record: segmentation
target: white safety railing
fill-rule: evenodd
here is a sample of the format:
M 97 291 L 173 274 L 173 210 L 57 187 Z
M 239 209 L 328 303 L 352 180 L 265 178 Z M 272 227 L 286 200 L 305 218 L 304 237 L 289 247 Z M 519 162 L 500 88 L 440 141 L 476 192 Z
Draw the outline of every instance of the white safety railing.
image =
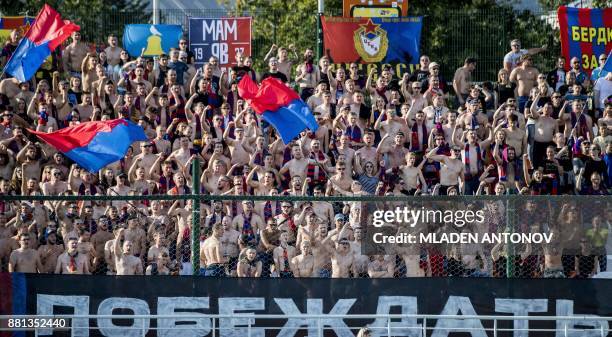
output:
M 250 337 L 275 336 L 282 330 L 285 337 L 295 335 L 299 331 L 307 331 L 309 336 L 353 336 L 361 328 L 366 327 L 373 332 L 372 336 L 429 336 L 434 330 L 444 332 L 456 331 L 479 333 L 472 336 L 482 336 L 483 331 L 486 336 L 517 336 L 513 332 L 520 331 L 537 332 L 544 336 L 568 337 L 575 336 L 596 336 L 605 337 L 609 335 L 612 317 L 583 315 L 563 316 L 506 316 L 484 315 L 401 315 L 397 314 L 375 315 L 310 315 L 237 314 L 227 315 L 192 314 L 178 313 L 174 315 L 0 315 L 0 331 L 33 331 L 35 336 L 54 335 L 55 331 L 63 331 L 71 336 L 86 336 L 93 335 L 142 337 L 147 336 L 175 336 L 172 332 L 190 331 L 199 330 L 199 336 L 241 336 Z M 529 328 L 529 322 L 547 322 L 555 328 Z M 465 325 L 455 324 L 450 327 L 437 323 L 444 320 L 467 323 Z M 111 323 L 118 320 L 133 321 L 130 326 L 119 326 Z M 367 320 L 375 322 L 369 324 L 351 325 L 346 322 Z M 586 324 L 583 322 L 599 322 L 598 326 Z M 526 328 L 515 327 L 519 321 Z M 49 327 L 48 322 L 56 323 L 56 327 Z M 480 327 L 473 327 L 476 320 L 480 323 Z M 191 323 L 195 324 L 187 325 L 176 325 L 176 323 Z M 151 326 L 151 320 L 156 320 L 157 325 Z M 500 327 L 500 322 L 505 322 L 506 327 Z M 58 324 L 61 320 L 65 323 L 63 327 Z M 507 327 L 509 321 L 513 322 L 512 327 Z M 17 320 L 21 326 L 15 327 Z M 229 330 L 240 333 L 227 333 Z M 287 326 L 287 321 L 293 324 Z

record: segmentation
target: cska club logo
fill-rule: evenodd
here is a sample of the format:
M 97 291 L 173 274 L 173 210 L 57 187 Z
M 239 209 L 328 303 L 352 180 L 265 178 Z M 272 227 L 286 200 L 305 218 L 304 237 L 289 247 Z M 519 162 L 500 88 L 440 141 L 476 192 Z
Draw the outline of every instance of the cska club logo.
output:
M 355 47 L 361 58 L 366 62 L 379 62 L 383 60 L 386 55 L 388 48 L 388 39 L 386 31 L 380 28 L 380 24 L 374 24 L 370 18 L 368 22 L 359 26 L 360 28 L 355 31 L 353 36 Z

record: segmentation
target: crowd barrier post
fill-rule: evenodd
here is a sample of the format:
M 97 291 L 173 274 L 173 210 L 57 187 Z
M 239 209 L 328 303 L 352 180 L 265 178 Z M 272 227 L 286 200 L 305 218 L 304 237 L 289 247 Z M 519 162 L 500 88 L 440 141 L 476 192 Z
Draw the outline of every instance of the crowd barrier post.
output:
M 198 157 L 194 157 L 192 164 L 192 219 L 191 242 L 191 254 L 193 273 L 195 275 L 199 275 L 200 267 L 200 260 L 199 256 L 200 248 L 200 202 L 199 198 L 200 192 L 200 161 Z

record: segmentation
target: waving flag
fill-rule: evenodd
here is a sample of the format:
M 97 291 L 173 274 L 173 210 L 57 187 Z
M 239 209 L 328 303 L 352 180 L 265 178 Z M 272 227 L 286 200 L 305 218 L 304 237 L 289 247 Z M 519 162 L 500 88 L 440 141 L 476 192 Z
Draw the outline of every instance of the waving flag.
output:
M 50 133 L 39 132 L 31 130 L 29 131 L 57 149 L 73 160 L 79 165 L 85 168 L 91 172 L 96 172 L 107 165 L 117 161 L 124 157 L 130 145 L 136 141 L 145 141 L 148 139 L 145 134 L 143 128 L 130 121 L 123 119 L 117 119 L 115 120 L 88 122 L 62 129 L 58 131 Z
M 61 16 L 53 9 L 46 4 L 36 18 L 34 23 L 23 38 L 7 64 L 4 70 L 16 78 L 22 83 L 30 79 L 54 49 L 62 43 L 75 31 L 81 30 L 79 26 L 67 20 L 62 20 Z
M 558 16 L 560 31 L 560 37 L 562 54 L 566 59 L 566 70 L 568 70 L 570 65 L 570 59 L 576 57 L 580 60 L 582 68 L 590 75 L 592 70 L 598 66 L 597 58 L 601 54 L 608 54 L 612 49 L 612 8 L 575 8 L 563 6 L 558 8 Z
M 277 131 L 286 145 L 304 130 L 308 128 L 314 132 L 318 129 L 318 125 L 310 109 L 300 98 L 297 93 L 289 88 L 278 79 L 270 77 L 263 80 L 260 87 L 248 76 L 244 76 L 238 85 L 239 95 L 246 100 L 256 113 L 263 115 L 263 119 L 272 125 Z

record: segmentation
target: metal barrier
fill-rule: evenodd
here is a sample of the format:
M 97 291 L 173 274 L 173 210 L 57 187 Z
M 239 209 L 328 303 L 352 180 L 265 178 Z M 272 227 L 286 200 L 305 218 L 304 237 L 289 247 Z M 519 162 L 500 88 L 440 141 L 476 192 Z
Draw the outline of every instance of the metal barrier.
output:
M 28 320 L 32 322 L 41 322 L 45 320 L 64 320 L 65 326 L 56 331 L 69 331 L 71 336 L 75 336 L 75 329 L 84 329 L 88 332 L 99 330 L 89 322 L 105 320 L 123 320 L 133 321 L 132 325 L 115 327 L 115 333 L 122 336 L 145 336 L 152 331 L 165 336 L 172 332 L 191 331 L 197 328 L 201 336 L 220 336 L 229 335 L 223 331 L 241 332 L 246 337 L 270 335 L 277 331 L 284 331 L 283 336 L 292 336 L 301 331 L 308 332 L 310 336 L 324 336 L 331 332 L 338 336 L 350 336 L 364 326 L 351 325 L 349 321 L 360 320 L 374 320 L 374 323 L 365 326 L 375 336 L 394 336 L 394 332 L 402 331 L 402 335 L 423 336 L 438 331 L 444 335 L 452 331 L 460 330 L 467 333 L 484 333 L 489 336 L 510 335 L 505 333 L 516 332 L 555 333 L 555 336 L 564 337 L 573 336 L 577 333 L 606 337 L 610 331 L 602 325 L 598 330 L 575 327 L 572 322 L 592 319 L 592 316 L 512 316 L 490 315 L 399 315 L 395 314 L 379 315 L 269 315 L 247 314 L 221 315 L 184 315 L 173 315 L 26 315 L 0 316 L 0 321 L 5 323 L 0 327 L 0 331 L 34 331 L 35 336 L 50 335 L 51 329 L 31 327 L 26 329 L 8 326 L 17 322 L 32 325 Z M 482 328 L 465 327 L 460 329 L 438 326 L 438 322 L 447 320 L 472 321 L 480 321 Z M 529 328 L 529 322 L 555 323 L 555 328 Z M 172 322 L 172 327 L 151 326 L 151 320 Z M 522 326 L 527 326 L 527 328 L 503 328 L 500 324 L 510 322 Z M 281 322 L 275 324 L 254 326 L 256 320 Z M 612 317 L 597 317 L 598 321 L 612 323 Z M 413 325 L 399 325 L 397 320 L 410 321 Z M 282 321 L 295 323 L 288 329 L 282 325 Z M 72 325 L 76 320 L 89 323 L 86 325 Z M 179 322 L 184 323 L 188 322 L 195 323 L 190 325 L 174 325 Z M 126 333 L 137 330 L 138 334 Z M 329 322 L 338 322 L 341 324 L 335 325 Z M 105 335 L 114 333 L 107 330 Z M 40 330 L 46 330 L 44 334 Z

